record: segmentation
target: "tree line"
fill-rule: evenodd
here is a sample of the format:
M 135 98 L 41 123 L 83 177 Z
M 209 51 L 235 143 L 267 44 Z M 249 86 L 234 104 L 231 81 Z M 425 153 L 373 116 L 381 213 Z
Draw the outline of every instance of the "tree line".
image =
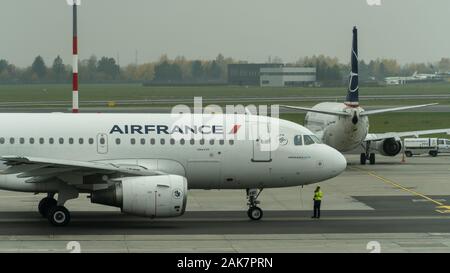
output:
M 123 67 L 119 66 L 114 58 L 105 56 L 100 58 L 93 56 L 79 62 L 79 78 L 82 83 L 110 83 L 147 82 L 167 84 L 174 83 L 227 83 L 227 65 L 234 63 L 246 63 L 245 61 L 226 58 L 220 53 L 214 60 L 189 60 L 182 56 L 171 59 L 164 55 L 157 61 L 140 64 L 131 64 Z M 4 84 L 57 83 L 71 83 L 72 67 L 64 63 L 61 57 L 57 56 L 49 66 L 41 56 L 37 56 L 29 67 L 22 68 L 18 67 L 4 59 L 0 59 L 0 83 Z M 401 65 L 394 59 L 378 59 L 367 62 L 359 60 L 359 73 L 361 82 L 382 81 L 385 77 L 394 76 L 406 76 L 411 75 L 415 72 L 432 74 L 439 71 L 446 72 L 450 71 L 450 58 L 443 58 L 435 63 L 413 63 Z M 329 85 L 339 85 L 345 83 L 351 65 L 342 63 L 336 58 L 320 55 L 301 58 L 296 62 L 285 64 L 289 66 L 296 66 L 317 67 L 317 81 Z M 271 62 L 283 62 L 278 57 Z

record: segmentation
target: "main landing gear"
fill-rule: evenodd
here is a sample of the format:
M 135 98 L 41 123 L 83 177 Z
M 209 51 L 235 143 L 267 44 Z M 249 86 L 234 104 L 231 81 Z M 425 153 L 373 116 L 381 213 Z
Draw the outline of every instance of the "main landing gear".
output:
M 360 163 L 361 165 L 365 165 L 367 160 L 369 160 L 370 165 L 374 165 L 376 161 L 375 153 L 369 153 L 370 151 L 370 142 L 367 142 L 365 146 L 365 153 L 361 153 L 360 156 Z
M 66 201 L 78 197 L 78 191 L 71 189 L 66 189 L 59 192 L 57 201 L 54 197 L 55 193 L 50 193 L 44 198 L 39 202 L 38 208 L 39 212 L 43 217 L 48 219 L 50 223 L 54 226 L 64 226 L 68 225 L 71 219 L 71 215 L 67 208 L 63 207 Z
M 248 217 L 252 220 L 260 220 L 263 216 L 263 210 L 257 206 L 260 202 L 257 199 L 261 193 L 263 189 L 246 189 L 247 195 L 248 202 L 247 204 L 249 208 L 247 212 Z

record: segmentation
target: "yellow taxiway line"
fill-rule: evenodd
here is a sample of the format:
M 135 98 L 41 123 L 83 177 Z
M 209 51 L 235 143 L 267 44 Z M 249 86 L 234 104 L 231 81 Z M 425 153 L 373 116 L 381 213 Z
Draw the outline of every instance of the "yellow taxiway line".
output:
M 430 197 L 418 192 L 407 188 L 398 183 L 388 179 L 376 174 L 376 173 L 372 171 L 368 171 L 358 167 L 351 167 L 353 168 L 366 173 L 370 176 L 371 176 L 380 180 L 387 184 L 389 184 L 397 188 L 405 191 L 429 201 L 437 205 L 436 208 L 436 212 L 443 213 L 450 213 L 450 206 L 436 200 Z

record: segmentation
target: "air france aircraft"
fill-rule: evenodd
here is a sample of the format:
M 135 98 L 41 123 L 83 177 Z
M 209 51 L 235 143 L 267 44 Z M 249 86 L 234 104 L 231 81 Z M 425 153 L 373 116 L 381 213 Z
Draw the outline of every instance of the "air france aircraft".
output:
M 371 164 L 375 164 L 375 151 L 385 156 L 395 156 L 402 151 L 401 137 L 441 133 L 450 133 L 450 128 L 444 129 L 428 130 L 404 132 L 394 132 L 378 134 L 369 134 L 369 115 L 405 110 L 429 106 L 434 104 L 429 104 L 365 111 L 359 104 L 358 62 L 357 30 L 355 26 L 353 32 L 353 36 L 351 58 L 351 71 L 347 96 L 344 103 L 329 102 L 319 103 L 312 108 L 308 108 L 284 105 L 283 107 L 307 112 L 305 119 L 305 126 L 313 132 L 325 143 L 333 147 L 342 152 L 360 152 L 360 164 L 366 164 L 367 159 Z
M 213 119 L 203 120 L 199 123 L 193 122 L 200 114 L 185 114 L 176 117 L 172 114 L 86 114 L 49 113 L 45 114 L 0 114 L 2 122 L 2 133 L 0 137 L 0 159 L 3 163 L 0 176 L 0 188 L 4 190 L 48 194 L 39 202 L 39 213 L 55 226 L 66 226 L 72 217 L 65 206 L 66 201 L 77 198 L 80 193 L 87 193 L 92 203 L 118 207 L 122 212 L 150 218 L 182 216 L 186 209 L 188 189 L 246 189 L 248 202 L 248 216 L 253 220 L 260 220 L 264 213 L 258 206 L 257 198 L 264 188 L 290 187 L 320 182 L 338 176 L 346 167 L 346 160 L 340 152 L 324 144 L 309 130 L 295 123 L 271 117 L 262 120 L 255 115 L 238 115 L 216 114 Z M 277 133 L 259 133 L 277 128 Z

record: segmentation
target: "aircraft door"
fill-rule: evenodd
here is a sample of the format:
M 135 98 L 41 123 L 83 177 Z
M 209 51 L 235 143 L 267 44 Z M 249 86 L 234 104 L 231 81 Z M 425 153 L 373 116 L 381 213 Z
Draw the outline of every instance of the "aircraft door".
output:
M 97 136 L 97 152 L 100 154 L 106 154 L 108 151 L 108 138 L 107 134 L 103 133 L 99 133 Z
M 252 162 L 271 162 L 271 148 L 269 127 L 267 123 L 251 123 L 251 131 L 253 142 L 253 155 Z

